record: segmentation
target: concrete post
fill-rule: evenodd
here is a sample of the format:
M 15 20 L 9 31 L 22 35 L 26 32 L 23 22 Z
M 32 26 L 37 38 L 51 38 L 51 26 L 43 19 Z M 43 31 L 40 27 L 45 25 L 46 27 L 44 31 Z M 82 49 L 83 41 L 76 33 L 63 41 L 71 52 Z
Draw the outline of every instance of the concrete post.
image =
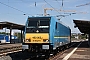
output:
M 10 44 L 11 42 L 12 37 L 11 36 L 12 28 L 10 26 Z
M 88 39 L 88 44 L 90 47 L 90 31 L 89 33 L 88 36 L 89 34 Z
M 21 44 L 23 41 L 23 37 L 22 33 L 23 31 L 21 29 Z

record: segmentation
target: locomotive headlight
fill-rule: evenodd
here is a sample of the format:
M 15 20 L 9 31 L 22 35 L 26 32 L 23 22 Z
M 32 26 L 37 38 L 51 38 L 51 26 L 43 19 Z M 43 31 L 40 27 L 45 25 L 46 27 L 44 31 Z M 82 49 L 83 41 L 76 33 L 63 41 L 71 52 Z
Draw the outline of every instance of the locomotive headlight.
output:
M 43 42 L 49 42 L 49 40 L 45 39 L 43 39 Z
M 49 42 L 49 40 L 46 40 L 46 42 Z
M 29 42 L 29 40 L 26 40 L 26 42 Z
M 26 39 L 25 42 L 30 42 L 31 40 L 30 39 Z

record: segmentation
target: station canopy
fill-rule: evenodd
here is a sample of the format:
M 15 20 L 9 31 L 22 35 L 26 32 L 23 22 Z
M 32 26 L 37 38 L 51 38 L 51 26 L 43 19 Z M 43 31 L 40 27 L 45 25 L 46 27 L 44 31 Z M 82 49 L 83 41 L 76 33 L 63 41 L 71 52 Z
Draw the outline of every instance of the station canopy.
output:
M 6 22 L 0 22 L 0 29 L 6 28 L 9 29 L 11 28 L 12 29 L 24 30 L 25 26 L 23 25 L 18 24 L 5 21 Z
M 81 31 L 80 32 L 89 34 L 90 32 L 90 21 L 80 20 L 73 20 L 73 21 L 75 24 L 74 28 L 75 27 L 79 27 L 77 28 Z

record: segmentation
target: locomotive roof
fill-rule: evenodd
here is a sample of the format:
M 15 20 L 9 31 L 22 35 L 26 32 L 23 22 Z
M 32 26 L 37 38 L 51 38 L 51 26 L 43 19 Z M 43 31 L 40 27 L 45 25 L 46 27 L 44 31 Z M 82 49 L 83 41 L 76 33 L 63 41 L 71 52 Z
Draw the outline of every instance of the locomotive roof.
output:
M 49 18 L 53 16 L 38 16 L 34 17 L 36 16 L 30 17 L 28 15 L 28 18 Z

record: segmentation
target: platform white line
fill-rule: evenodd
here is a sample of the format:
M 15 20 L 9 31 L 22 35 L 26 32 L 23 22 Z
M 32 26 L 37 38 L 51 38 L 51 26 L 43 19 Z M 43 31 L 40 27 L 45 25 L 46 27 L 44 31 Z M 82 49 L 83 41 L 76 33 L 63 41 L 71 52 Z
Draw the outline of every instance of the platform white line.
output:
M 50 60 L 53 60 L 53 59 L 58 60 L 59 58 L 56 58 L 57 57 L 61 54 L 62 54 L 68 50 L 61 51 L 63 52 L 56 56 L 53 59 Z M 70 47 L 76 44 L 76 43 L 72 44 Z M 56 58 L 56 59 L 55 58 Z
M 77 46 L 77 47 L 72 50 L 69 54 L 65 56 L 62 60 L 68 60 L 69 58 L 76 50 L 80 45 L 82 42 Z

